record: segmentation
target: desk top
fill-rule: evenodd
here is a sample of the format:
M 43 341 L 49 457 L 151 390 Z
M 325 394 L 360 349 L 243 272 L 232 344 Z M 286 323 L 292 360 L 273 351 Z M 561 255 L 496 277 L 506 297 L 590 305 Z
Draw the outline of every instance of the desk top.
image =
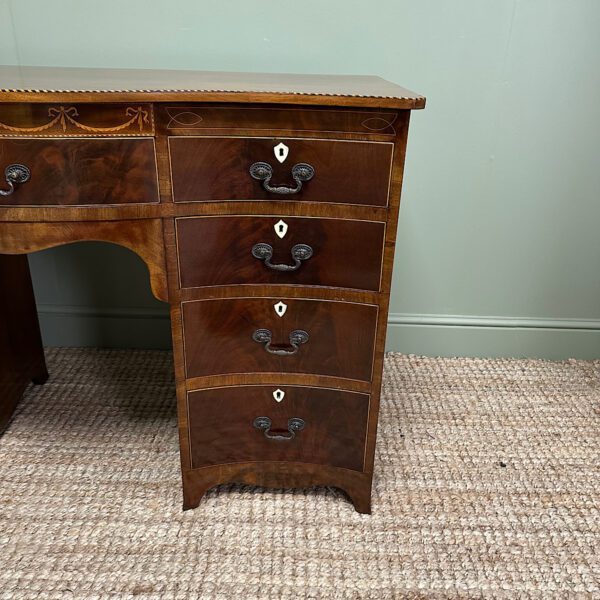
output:
M 199 71 L 132 69 L 102 69 L 17 66 L 0 66 L 0 102 L 102 102 L 153 101 L 258 102 L 409 109 L 418 109 L 425 107 L 425 98 L 379 77 L 371 76 L 238 73 Z

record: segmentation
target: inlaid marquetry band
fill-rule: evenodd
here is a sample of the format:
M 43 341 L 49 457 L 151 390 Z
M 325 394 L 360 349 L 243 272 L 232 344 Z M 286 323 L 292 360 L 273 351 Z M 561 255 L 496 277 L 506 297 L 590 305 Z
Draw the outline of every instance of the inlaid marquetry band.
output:
M 397 134 L 394 124 L 398 118 L 398 113 L 393 111 L 370 112 L 350 110 L 339 111 L 310 108 L 297 109 L 283 108 L 274 109 L 266 107 L 204 106 L 193 105 L 181 106 L 169 106 L 164 107 L 164 123 L 168 130 L 224 130 L 233 129 L 315 131 L 326 132 L 388 134 L 393 135 Z
M 151 105 L 121 105 L 95 106 L 94 111 L 91 115 L 89 110 L 72 105 L 48 105 L 28 114 L 21 113 L 15 105 L 0 105 L 0 136 L 31 136 L 35 137 L 79 135 L 105 136 L 112 135 L 152 135 L 154 131 L 152 109 Z M 34 124 L 41 119 L 40 110 L 45 110 L 44 116 L 48 120 L 40 125 Z M 88 121 L 82 116 L 81 112 L 87 113 Z M 116 124 L 103 124 L 106 122 L 110 123 L 117 121 Z M 90 122 L 93 120 L 102 122 Z

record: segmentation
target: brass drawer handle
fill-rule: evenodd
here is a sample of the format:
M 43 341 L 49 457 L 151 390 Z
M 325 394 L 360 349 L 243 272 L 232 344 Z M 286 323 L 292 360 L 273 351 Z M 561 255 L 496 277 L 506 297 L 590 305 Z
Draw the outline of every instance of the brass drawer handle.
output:
M 272 420 L 268 417 L 258 417 L 254 420 L 253 425 L 256 429 L 263 430 L 264 435 L 267 439 L 281 441 L 288 441 L 294 439 L 296 435 L 296 433 L 304 429 L 305 425 L 305 421 L 303 419 L 295 417 L 289 419 L 288 422 L 287 433 L 271 433 Z
M 271 269 L 277 271 L 289 272 L 298 270 L 301 265 L 302 261 L 306 260 L 312 257 L 313 253 L 313 249 L 309 246 L 305 244 L 296 244 L 291 249 L 291 255 L 294 261 L 294 265 L 280 264 L 274 264 L 270 262 L 273 256 L 273 250 L 272 246 L 266 243 L 258 243 L 253 246 L 252 251 L 252 255 L 256 258 L 263 261 L 266 266 Z
M 254 331 L 252 337 L 255 342 L 263 344 L 265 349 L 268 353 L 280 356 L 286 356 L 296 354 L 300 345 L 307 343 L 309 339 L 309 334 L 303 330 L 295 330 L 290 333 L 289 338 L 290 345 L 286 347 L 281 345 L 271 345 L 272 341 L 272 333 L 270 330 L 261 328 Z
M 7 166 L 4 173 L 6 181 L 9 186 L 7 190 L 0 189 L 0 196 L 8 196 L 14 193 L 16 184 L 23 184 L 29 181 L 31 177 L 31 173 L 29 168 L 21 164 L 14 164 Z
M 252 164 L 249 171 L 252 178 L 263 182 L 263 187 L 267 192 L 285 195 L 295 194 L 301 191 L 303 183 L 308 181 L 314 177 L 315 173 L 315 168 L 306 163 L 299 163 L 293 166 L 291 173 L 293 178 L 296 183 L 296 187 L 292 188 L 287 186 L 271 186 L 270 182 L 273 175 L 273 169 L 267 162 L 257 162 Z

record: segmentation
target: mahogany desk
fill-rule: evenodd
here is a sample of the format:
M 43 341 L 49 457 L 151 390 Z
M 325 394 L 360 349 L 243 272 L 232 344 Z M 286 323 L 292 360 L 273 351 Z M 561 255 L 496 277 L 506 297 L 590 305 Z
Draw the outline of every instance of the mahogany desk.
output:
M 177 392 L 184 508 L 195 508 L 208 488 L 230 481 L 272 487 L 335 486 L 346 491 L 359 512 L 369 511 L 391 275 L 410 110 L 425 107 L 425 98 L 376 77 L 234 74 L 201 72 L 65 69 L 0 66 L 0 430 L 5 428 L 28 382 L 43 383 L 47 377 L 26 253 L 76 241 L 93 240 L 120 244 L 136 252 L 147 264 L 154 296 L 170 304 Z

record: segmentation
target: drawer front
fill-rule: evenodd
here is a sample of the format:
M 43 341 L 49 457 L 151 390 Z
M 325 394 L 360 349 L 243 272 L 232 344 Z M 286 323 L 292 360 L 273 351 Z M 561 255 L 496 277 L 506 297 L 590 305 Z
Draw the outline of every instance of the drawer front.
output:
M 0 189 L 5 191 L 9 189 L 4 182 L 4 171 L 9 165 L 21 164 L 30 170 L 30 181 L 15 184 L 14 191 L 8 195 L 0 195 L 0 205 L 17 206 L 47 206 L 66 205 L 71 206 L 144 203 L 159 202 L 154 143 L 153 139 L 129 138 L 103 139 L 16 139 L 0 139 Z
M 361 471 L 364 467 L 364 453 L 369 407 L 369 395 L 326 389 L 292 386 L 240 386 L 196 391 L 188 394 L 190 436 L 192 467 L 197 468 L 217 464 L 258 461 L 277 461 L 314 463 Z
M 364 381 L 371 380 L 378 306 L 334 301 L 277 298 L 234 298 L 183 302 L 183 317 L 186 369 L 188 378 L 225 374 L 260 373 L 274 373 L 315 374 Z M 305 332 L 307 336 L 293 332 Z
M 292 130 L 295 136 L 302 132 L 317 138 L 321 132 L 346 134 L 351 133 L 363 135 L 394 136 L 403 126 L 403 120 L 395 110 L 384 111 L 376 110 L 355 110 L 326 108 L 269 106 L 211 105 L 178 104 L 161 107 L 159 117 L 163 128 L 176 135 L 199 133 L 213 135 L 239 135 L 240 130 L 252 132 L 257 135 L 263 135 L 267 132 L 280 131 L 285 137 Z
M 289 284 L 349 288 L 378 291 L 380 286 L 382 254 L 385 230 L 385 223 L 338 219 L 254 216 L 234 216 L 230 217 L 199 217 L 177 219 L 177 237 L 181 286 L 185 288 L 239 284 Z
M 77 104 L 15 103 L 1 103 L 0 108 L 0 135 L 6 137 L 34 137 L 39 138 L 97 136 L 112 136 L 117 138 L 127 136 L 137 137 L 144 136 L 154 136 L 155 130 L 152 104 L 81 103 Z M 371 126 L 374 122 L 372 117 L 367 124 Z M 382 114 L 380 118 L 387 119 L 386 115 Z M 377 114 L 375 122 L 380 123 Z
M 393 144 L 385 142 L 362 142 L 306 139 L 219 137 L 171 137 L 169 141 L 174 202 L 237 200 L 297 200 L 309 202 L 344 203 L 359 205 L 387 206 Z M 314 168 L 314 176 L 303 184 L 298 193 L 282 193 L 280 188 L 297 189 L 298 183 L 292 174 L 293 166 L 304 162 Z M 268 185 L 281 192 L 270 192 L 264 188 L 266 181 L 252 178 L 249 167 L 258 162 L 267 162 L 273 173 Z M 287 157 L 282 163 L 276 158 L 281 142 L 286 146 Z

